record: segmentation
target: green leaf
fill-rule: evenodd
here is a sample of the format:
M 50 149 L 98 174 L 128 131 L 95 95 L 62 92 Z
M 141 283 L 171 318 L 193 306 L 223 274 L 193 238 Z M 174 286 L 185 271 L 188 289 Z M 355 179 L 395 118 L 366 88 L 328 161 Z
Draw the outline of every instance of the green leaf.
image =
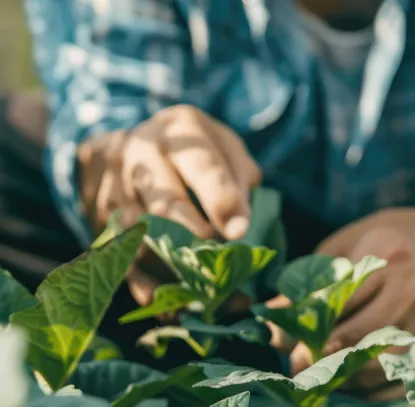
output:
M 270 309 L 263 305 L 257 305 L 253 307 L 253 311 L 259 318 L 271 321 L 282 328 L 291 336 L 300 339 L 309 347 L 312 352 L 315 361 L 322 357 L 322 350 L 337 320 L 341 315 L 346 303 L 351 297 L 362 285 L 371 273 L 385 266 L 387 262 L 374 257 L 368 256 L 354 266 L 345 259 L 338 259 L 328 267 L 333 267 L 335 278 L 334 283 L 317 291 L 309 293 L 309 290 L 318 285 L 311 283 L 302 290 L 298 290 L 297 294 L 307 292 L 307 296 L 298 303 L 286 308 Z M 326 268 L 320 281 L 329 281 L 328 274 Z M 327 261 L 320 263 L 327 265 Z M 298 276 L 297 269 L 294 274 Z
M 208 312 L 212 314 L 236 288 L 244 283 L 256 273 L 266 267 L 275 256 L 275 251 L 262 247 L 251 248 L 245 244 L 224 244 L 212 241 L 199 241 L 185 228 L 179 224 L 163 218 L 154 216 L 146 216 L 141 218 L 149 223 L 149 230 L 144 239 L 146 243 L 170 269 L 180 281 L 184 283 L 194 295 L 194 299 L 204 304 L 209 308 Z M 145 314 L 148 310 L 128 315 L 128 321 L 135 316 Z
M 125 361 L 115 360 L 113 361 L 81 363 L 71 378 L 70 382 L 87 394 L 95 397 L 102 398 L 108 401 L 113 401 L 121 395 L 125 396 L 128 387 L 133 384 L 140 389 L 140 397 L 138 397 L 138 391 L 136 390 L 137 397 L 135 403 L 154 396 L 159 391 L 163 390 L 163 384 L 167 377 L 165 374 L 152 369 L 146 366 Z
M 57 390 L 63 386 L 74 371 L 80 359 L 91 343 L 97 328 L 110 304 L 114 294 L 123 280 L 127 268 L 134 260 L 139 246 L 146 229 L 145 224 L 139 223 L 118 237 L 99 249 L 88 252 L 68 264 L 63 265 L 51 273 L 39 287 L 36 293 L 39 305 L 12 315 L 11 320 L 25 329 L 30 339 L 29 360 L 33 367 L 43 375 L 53 390 Z
M 251 247 L 260 246 L 264 246 L 277 252 L 279 255 L 270 262 L 264 272 L 254 277 L 244 284 L 242 288 L 245 293 L 255 300 L 258 298 L 268 297 L 268 290 L 275 291 L 276 283 L 282 267 L 286 260 L 286 239 L 283 225 L 281 219 L 281 196 L 276 190 L 260 187 L 253 189 L 251 196 L 251 219 L 249 229 L 247 233 L 239 242 L 247 245 Z
M 121 359 L 123 358 L 122 354 L 120 350 L 113 342 L 106 338 L 98 336 L 95 336 L 92 342 L 88 348 L 81 361 L 101 361 L 106 360 Z
M 203 357 L 207 356 L 208 351 L 191 336 L 189 330 L 183 327 L 171 326 L 165 326 L 160 328 L 155 328 L 147 331 L 144 335 L 139 338 L 138 343 L 139 345 L 144 347 L 156 358 L 161 358 L 166 355 L 169 341 L 173 339 L 180 339 L 187 343 L 198 355 Z
M 26 407 L 110 407 L 109 403 L 103 400 L 91 397 L 85 396 L 80 397 L 74 396 L 59 396 L 56 395 L 52 396 L 46 396 L 29 402 Z
M 148 245 L 153 248 L 154 243 L 163 237 L 168 236 L 173 248 L 176 249 L 180 247 L 191 246 L 195 238 L 191 232 L 179 223 L 170 220 L 162 217 L 151 215 L 143 215 L 140 219 L 148 224 L 148 228 L 146 233 L 145 242 L 150 244 Z
M 390 346 L 408 346 L 415 343 L 415 339 L 412 334 L 393 327 L 387 327 L 367 335 L 356 347 L 347 348 L 321 360 L 292 379 L 286 377 L 280 374 L 263 372 L 246 367 L 241 368 L 220 365 L 216 367 L 211 365 L 207 368 L 208 364 L 203 365 L 205 374 L 210 378 L 195 386 L 206 386 L 214 389 L 230 386 L 239 386 L 243 385 L 246 390 L 246 385 L 257 383 L 266 389 L 268 393 L 277 399 L 282 398 L 300 407 L 315 407 L 327 399 L 328 395 L 340 386 L 366 363 L 373 358 L 377 356 Z
M 166 284 L 156 288 L 154 292 L 154 299 L 151 305 L 130 312 L 126 314 L 119 319 L 120 324 L 124 324 L 137 321 L 167 313 L 173 312 L 183 308 L 197 299 L 191 291 L 179 284 Z
M 250 397 L 250 393 L 248 392 L 244 392 L 225 399 L 218 402 L 211 406 L 212 407 L 249 407 Z
M 389 381 L 393 381 L 400 380 L 404 384 L 407 401 L 411 404 L 415 404 L 415 346 L 411 346 L 408 352 L 404 354 L 383 354 L 379 356 L 380 363 L 385 372 L 386 376 Z
M 230 244 L 224 246 L 218 253 L 214 265 L 214 269 L 211 271 L 214 277 L 215 298 L 206 306 L 211 313 L 215 310 L 242 284 L 266 266 L 276 254 L 276 252 L 265 248 L 249 248 L 249 246 L 238 244 Z
M 250 226 L 247 233 L 240 241 L 251 246 L 265 245 L 269 242 L 267 240 L 274 230 L 276 223 L 281 216 L 281 195 L 276 190 L 260 187 L 256 187 L 251 194 L 251 219 Z M 272 249 L 278 249 L 282 246 L 278 244 L 278 247 L 272 247 Z
M 10 273 L 0 268 L 0 297 L 1 301 L 0 306 L 0 322 L 5 324 L 9 322 L 10 315 L 14 313 L 31 307 L 37 304 L 36 298 L 16 280 L 12 277 Z
M 336 259 L 331 256 L 316 254 L 306 256 L 302 257 L 288 264 L 284 269 L 278 282 L 279 291 L 287 297 L 294 303 L 300 302 L 312 293 L 321 289 L 329 286 L 343 279 L 346 274 L 352 273 L 353 269 L 353 264 L 346 259 L 341 258 Z
M 179 405 L 182 407 L 201 407 L 209 403 L 212 398 L 211 391 L 204 391 L 200 392 L 199 389 L 193 389 L 192 385 L 205 376 L 201 375 L 201 369 L 197 367 L 188 365 L 182 366 L 170 372 L 169 375 L 160 374 L 148 376 L 140 380 L 132 380 L 131 384 L 121 396 L 117 400 L 113 402 L 113 407 L 134 407 L 148 399 L 161 396 L 166 397 L 172 402 L 172 405 Z
M 219 325 L 209 325 L 198 319 L 190 317 L 188 317 L 181 320 L 182 327 L 187 329 L 192 333 L 206 334 L 207 335 L 217 337 L 229 337 L 236 336 L 247 342 L 254 343 L 258 343 L 267 346 L 271 339 L 271 334 L 268 328 L 265 324 L 252 320 L 243 320 L 229 326 Z

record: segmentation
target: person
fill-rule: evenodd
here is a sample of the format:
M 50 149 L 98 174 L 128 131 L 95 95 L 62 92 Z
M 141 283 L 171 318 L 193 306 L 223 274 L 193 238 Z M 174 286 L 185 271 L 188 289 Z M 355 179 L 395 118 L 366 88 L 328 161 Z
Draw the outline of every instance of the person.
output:
M 317 252 L 356 259 L 368 253 L 389 259 L 389 266 L 372 277 L 349 303 L 347 312 L 328 345 L 328 352 L 353 344 L 371 330 L 392 324 L 415 332 L 413 316 L 415 188 L 413 99 L 415 84 L 413 75 L 414 7 L 411 0 L 330 1 L 202 0 L 26 0 L 40 73 L 48 91 L 51 116 L 45 160 L 47 176 L 59 211 L 84 248 L 103 227 L 114 208 L 120 208 L 126 226 L 143 213 L 160 214 L 182 223 L 201 238 L 219 234 L 230 240 L 243 236 L 250 222 L 249 191 L 260 183 L 279 189 L 292 210 L 291 223 L 304 228 L 296 231 L 297 239 L 323 234 L 320 229 L 337 230 L 318 246 Z M 370 374 L 362 374 L 357 381 L 372 398 L 397 397 L 403 389 L 385 389 L 379 366 L 369 364 Z M 129 276 L 131 292 L 140 304 L 147 304 L 157 283 L 153 277 L 136 271 Z M 307 356 L 302 349 L 295 351 L 293 367 L 303 368 Z M 314 219 L 315 230 L 307 229 L 301 218 Z M 189 191 L 193 192 L 205 213 L 197 209 Z M 283 307 L 285 299 L 278 298 L 272 304 Z

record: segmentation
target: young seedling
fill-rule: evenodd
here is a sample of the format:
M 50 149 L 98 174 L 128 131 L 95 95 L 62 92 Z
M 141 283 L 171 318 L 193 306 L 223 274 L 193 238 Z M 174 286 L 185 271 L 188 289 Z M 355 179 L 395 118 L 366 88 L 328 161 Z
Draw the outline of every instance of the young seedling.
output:
M 252 216 L 250 228 L 246 236 L 239 241 L 226 243 L 209 240 L 201 241 L 195 238 L 190 231 L 175 222 L 155 216 L 145 216 L 140 218 L 149 225 L 144 241 L 148 247 L 176 277 L 177 283 L 161 285 L 154 292 L 152 302 L 149 306 L 132 311 L 120 318 L 120 324 L 130 323 L 165 314 L 170 315 L 183 310 L 192 312 L 192 318 L 181 316 L 181 328 L 175 327 L 155 328 L 139 339 L 139 343 L 146 346 L 156 356 L 161 357 L 165 355 L 168 341 L 174 337 L 185 341 L 202 357 L 209 355 L 215 347 L 216 341 L 219 337 L 236 335 L 248 341 L 264 343 L 269 340 L 269 333 L 264 324 L 253 321 L 244 321 L 232 327 L 216 326 L 218 310 L 236 290 L 242 290 L 254 299 L 256 295 L 255 290 L 255 283 L 258 276 L 271 262 L 278 252 L 278 260 L 273 262 L 272 270 L 266 270 L 270 281 L 284 258 L 285 241 L 280 218 L 280 199 L 276 192 L 258 187 L 252 194 Z M 196 340 L 193 335 L 201 336 L 201 344 Z M 264 244 L 269 244 L 274 249 L 268 249 Z M 117 230 L 113 223 L 112 230 Z
M 323 358 L 323 348 L 331 333 L 347 302 L 372 273 L 386 266 L 386 261 L 370 256 L 366 257 L 355 265 L 343 258 L 334 259 L 328 256 L 312 255 L 295 261 L 286 267 L 279 282 L 280 291 L 290 299 L 293 305 L 285 308 L 272 309 L 262 305 L 253 306 L 253 311 L 259 320 L 268 320 L 282 328 L 291 336 L 304 342 L 310 349 L 315 362 Z
M 196 240 L 187 229 L 178 224 L 163 218 L 146 216 L 145 220 L 149 226 L 149 230 L 144 239 L 146 243 L 175 275 L 179 282 L 160 286 L 155 290 L 153 302 L 149 306 L 137 309 L 121 317 L 120 323 L 129 323 L 167 313 L 172 313 L 184 309 L 199 310 L 193 314 L 193 321 L 196 315 L 199 324 L 194 330 L 204 331 L 208 338 L 203 344 L 199 344 L 190 334 L 190 330 L 195 324 L 187 328 L 185 321 L 182 327 L 166 327 L 153 329 L 140 339 L 140 343 L 154 349 L 154 354 L 160 357 L 165 354 L 167 341 L 172 338 L 178 338 L 184 340 L 201 356 L 207 356 L 212 348 L 213 344 L 212 335 L 208 334 L 209 328 L 202 329 L 200 325 L 213 326 L 216 321 L 215 313 L 224 303 L 239 287 L 266 267 L 276 254 L 276 250 L 271 250 L 264 247 L 252 247 L 242 243 L 222 243 L 210 241 L 206 242 Z M 219 329 L 215 336 L 219 335 Z

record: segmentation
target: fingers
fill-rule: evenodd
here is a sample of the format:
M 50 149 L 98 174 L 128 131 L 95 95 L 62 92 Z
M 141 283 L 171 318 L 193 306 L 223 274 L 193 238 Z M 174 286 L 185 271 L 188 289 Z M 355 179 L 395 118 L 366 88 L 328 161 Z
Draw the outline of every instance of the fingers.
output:
M 180 175 L 186 185 L 193 190 L 209 219 L 217 230 L 221 232 L 227 239 L 232 240 L 240 238 L 247 232 L 250 215 L 248 200 L 236 181 L 221 151 L 203 128 L 199 120 L 192 117 L 187 120 L 183 120 L 170 126 L 166 135 L 166 148 L 168 157 Z M 182 140 L 186 140 L 186 144 Z
M 283 295 L 279 295 L 267 301 L 265 305 L 269 308 L 275 309 L 280 308 L 284 308 L 288 307 L 292 305 L 292 303 L 289 298 Z
M 290 356 L 291 370 L 291 375 L 294 376 L 300 373 L 309 367 L 313 364 L 312 359 L 311 351 L 309 349 L 304 343 L 300 342 L 293 351 Z
M 285 331 L 270 321 L 266 321 L 266 325 L 267 325 L 271 333 L 271 338 L 270 345 L 277 349 L 281 351 L 287 352 L 291 352 L 298 342 L 293 338 Z M 269 308 L 284 308 L 289 307 L 293 303 L 286 297 L 281 295 L 267 301 L 265 305 Z
M 212 129 L 212 135 L 214 136 L 215 142 L 219 144 L 221 149 L 230 168 L 238 184 L 247 198 L 251 188 L 256 186 L 261 182 L 262 174 L 257 164 L 249 155 L 244 145 L 240 139 L 236 137 L 232 131 L 213 118 L 210 122 Z
M 130 134 L 125 131 L 120 131 L 89 141 L 79 149 L 79 158 L 81 166 L 81 188 L 91 200 L 96 201 L 97 214 L 92 213 L 98 224 L 105 224 L 110 212 L 121 205 L 130 207 L 129 217 L 124 220 L 130 223 L 134 213 L 143 212 L 164 216 L 181 223 L 201 238 L 211 237 L 216 230 L 229 240 L 241 238 L 247 231 L 250 217 L 249 196 L 249 189 L 258 183 L 261 176 L 258 168 L 236 136 L 231 130 L 194 108 L 185 106 L 179 106 L 169 109 L 165 109 L 166 113 L 158 114 L 138 127 Z M 194 192 L 209 220 L 207 220 L 192 203 L 187 193 L 187 187 Z M 93 173 L 91 163 L 94 156 L 99 156 L 101 164 L 97 176 L 89 177 Z M 140 210 L 133 209 L 130 202 L 136 202 Z
M 131 140 L 124 152 L 123 184 L 128 185 L 127 190 L 129 195 L 140 197 L 144 205 L 145 212 L 156 215 L 165 217 L 182 224 L 200 238 L 210 238 L 214 232 L 213 228 L 192 203 L 186 192 L 185 187 L 175 170 L 161 153 L 155 144 L 144 139 L 145 138 L 136 137 Z
M 355 236 L 355 227 L 349 226 L 344 228 L 330 236 L 319 244 L 315 250 L 316 253 L 320 254 L 329 255 L 335 257 L 347 257 L 356 241 Z
M 355 262 L 361 260 L 364 256 L 371 255 L 377 256 L 388 261 L 388 264 L 406 261 L 411 257 L 413 250 L 411 239 L 402 231 L 392 227 L 386 226 L 380 226 L 370 230 L 360 238 L 350 254 L 350 261 Z
M 110 168 L 108 168 L 103 175 L 96 200 L 96 216 L 97 228 L 101 229 L 104 228 L 107 223 L 109 217 L 115 209 L 121 207 L 125 198 L 123 194 L 121 183 L 117 180 L 115 172 Z

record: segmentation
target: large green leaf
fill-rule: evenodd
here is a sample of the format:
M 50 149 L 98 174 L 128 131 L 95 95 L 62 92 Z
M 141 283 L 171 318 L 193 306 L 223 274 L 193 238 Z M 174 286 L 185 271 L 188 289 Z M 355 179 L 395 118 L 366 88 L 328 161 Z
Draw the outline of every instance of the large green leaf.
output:
M 9 322 L 10 315 L 16 312 L 33 306 L 37 304 L 36 298 L 24 287 L 12 277 L 10 273 L 0 268 L 0 323 L 5 324 Z
M 383 354 L 379 356 L 379 360 L 385 372 L 386 376 L 389 381 L 401 380 L 404 385 L 407 399 L 410 404 L 415 404 L 415 346 L 411 346 L 408 352 L 403 354 Z
M 192 333 L 197 333 L 215 337 L 231 337 L 236 336 L 248 342 L 261 344 L 265 346 L 268 345 L 271 339 L 271 334 L 268 328 L 265 324 L 256 321 L 252 319 L 243 320 L 229 326 L 219 325 L 209 325 L 198 319 L 190 317 L 182 318 L 181 323 L 182 327 L 187 329 Z
M 253 307 L 253 312 L 259 317 L 271 321 L 282 328 L 290 335 L 302 340 L 312 351 L 314 360 L 320 359 L 322 350 L 329 336 L 349 299 L 362 285 L 371 273 L 385 266 L 386 262 L 375 257 L 369 255 L 354 266 L 345 259 L 340 259 L 330 265 L 324 261 L 320 263 L 327 266 L 323 271 L 321 279 L 316 272 L 316 276 L 319 281 L 329 281 L 327 270 L 335 264 L 333 268 L 336 278 L 334 283 L 317 291 L 309 293 L 308 290 L 319 285 L 311 283 L 302 290 L 297 289 L 297 298 L 306 293 L 308 295 L 300 301 L 287 308 L 270 309 L 263 305 L 257 305 Z M 297 270 L 292 274 L 298 276 Z
M 206 386 L 212 388 L 220 388 L 228 386 L 239 386 L 243 385 L 245 390 L 247 385 L 257 383 L 264 387 L 267 391 L 277 399 L 282 398 L 291 402 L 296 406 L 303 407 L 313 407 L 320 406 L 322 402 L 326 400 L 328 395 L 342 384 L 367 362 L 377 356 L 390 346 L 408 346 L 415 343 L 415 338 L 409 333 L 393 327 L 387 327 L 369 334 L 355 347 L 347 348 L 321 360 L 292 379 L 286 377 L 280 374 L 263 372 L 248 368 L 238 368 L 220 365 L 207 368 L 208 364 L 203 365 L 205 374 L 210 378 L 195 386 Z
M 145 319 L 176 311 L 183 308 L 197 299 L 191 291 L 180 284 L 166 284 L 158 287 L 154 292 L 154 300 L 150 306 L 140 308 L 130 312 L 121 317 L 118 321 L 122 324 L 128 323 Z
M 250 393 L 248 392 L 244 392 L 234 396 L 224 399 L 218 402 L 211 406 L 212 407 L 249 407 L 250 401 Z
M 134 260 L 146 228 L 145 224 L 139 223 L 118 237 L 99 249 L 88 252 L 71 262 L 60 267 L 51 273 L 39 287 L 35 295 L 41 304 L 12 315 L 11 320 L 25 329 L 30 339 L 29 360 L 33 367 L 41 373 L 53 389 L 57 390 L 63 386 L 74 371 L 80 359 L 94 338 L 94 334 L 111 302 L 112 298 L 122 281 L 128 267 Z

